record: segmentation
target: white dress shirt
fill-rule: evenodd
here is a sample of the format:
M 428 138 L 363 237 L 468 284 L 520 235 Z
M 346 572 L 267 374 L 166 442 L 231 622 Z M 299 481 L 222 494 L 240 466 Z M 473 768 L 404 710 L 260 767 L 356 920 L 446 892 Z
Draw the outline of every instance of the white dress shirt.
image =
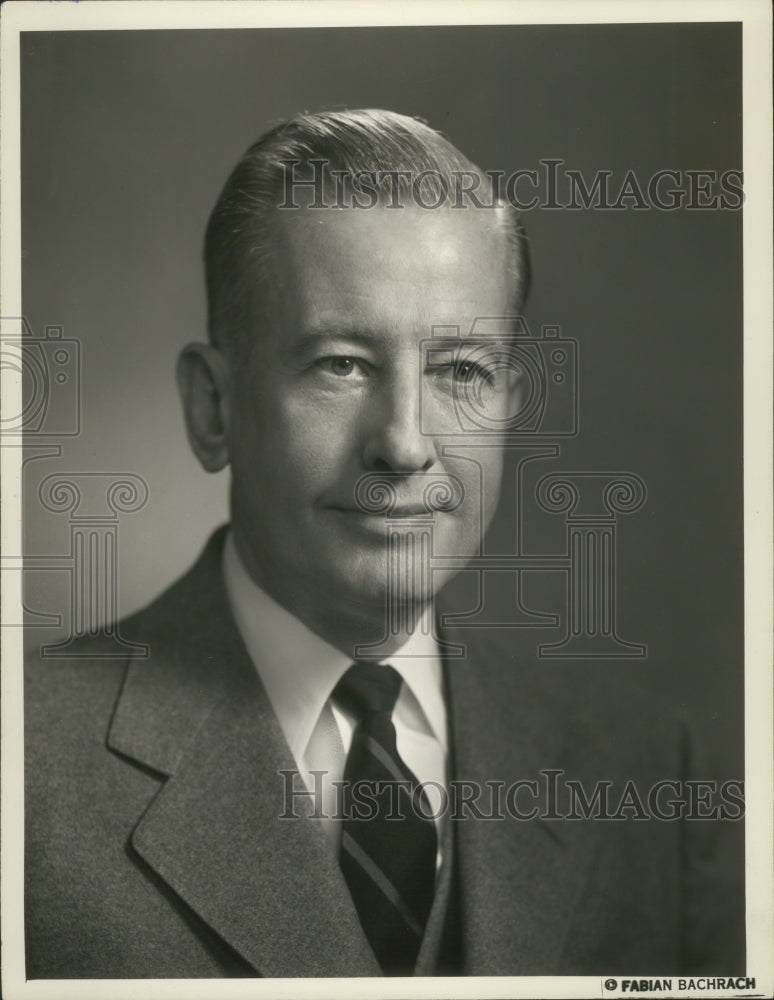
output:
M 317 793 L 315 801 L 324 817 L 319 819 L 337 852 L 340 835 L 340 821 L 336 819 L 337 790 L 333 783 L 342 779 L 355 721 L 330 700 L 332 692 L 353 661 L 351 657 L 334 648 L 273 599 L 251 579 L 244 566 L 229 531 L 224 547 L 223 570 L 229 600 L 240 634 L 267 693 L 306 788 Z M 430 627 L 432 611 L 428 609 L 417 630 L 397 652 L 385 660 L 404 678 L 392 717 L 395 727 L 398 752 L 420 783 L 430 782 L 424 789 L 435 817 L 438 840 L 437 868 L 441 861 L 442 809 L 448 754 L 446 711 L 442 689 L 441 657 Z M 312 771 L 323 771 L 323 777 L 312 775 Z M 278 774 L 278 792 L 283 792 Z

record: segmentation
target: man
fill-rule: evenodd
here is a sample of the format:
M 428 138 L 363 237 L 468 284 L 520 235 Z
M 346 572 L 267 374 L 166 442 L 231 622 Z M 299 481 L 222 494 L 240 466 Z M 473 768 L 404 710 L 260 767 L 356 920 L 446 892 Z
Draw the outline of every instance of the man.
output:
M 498 647 L 476 632 L 440 630 L 432 600 L 455 569 L 477 553 L 497 504 L 508 421 L 523 406 L 523 374 L 508 353 L 529 282 L 525 239 L 509 205 L 498 202 L 485 175 L 436 132 L 412 119 L 379 110 L 303 115 L 274 129 L 247 152 L 229 179 L 211 217 L 206 243 L 210 341 L 184 349 L 177 373 L 191 446 L 207 472 L 231 467 L 231 525 L 214 535 L 193 570 L 121 630 L 149 646 L 149 659 L 105 664 L 83 655 L 66 663 L 30 665 L 27 690 L 27 972 L 29 977 L 371 976 L 375 975 L 737 972 L 742 915 L 729 869 L 718 861 L 715 839 L 723 824 L 633 819 L 625 810 L 613 821 L 569 818 L 558 776 L 569 774 L 590 796 L 601 782 L 647 790 L 669 778 L 682 788 L 693 761 L 684 730 L 661 708 L 610 680 L 601 690 L 580 670 L 538 666 L 527 649 Z M 461 399 L 476 402 L 480 418 L 459 441 Z M 469 333 L 485 317 L 497 334 L 482 344 Z M 506 790 L 506 809 L 478 797 Z

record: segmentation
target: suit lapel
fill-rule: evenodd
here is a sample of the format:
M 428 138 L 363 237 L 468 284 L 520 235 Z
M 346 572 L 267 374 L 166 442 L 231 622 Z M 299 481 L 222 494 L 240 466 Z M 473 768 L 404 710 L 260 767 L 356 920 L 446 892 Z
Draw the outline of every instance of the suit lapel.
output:
M 590 837 L 587 823 L 540 819 L 520 820 L 511 818 L 503 802 L 504 819 L 463 819 L 455 822 L 466 975 L 537 975 L 555 965 L 585 881 L 590 857 Z M 502 651 L 474 652 L 475 636 L 469 631 L 452 636 L 468 646 L 468 657 L 446 665 L 454 746 L 453 777 L 487 788 L 487 782 L 501 780 L 507 787 L 522 779 L 537 780 L 540 791 L 537 802 L 528 792 L 517 801 L 523 813 L 546 802 L 544 769 L 561 768 L 570 760 L 574 776 L 583 770 L 584 747 L 574 747 L 570 755 L 562 733 L 552 730 L 552 716 L 542 693 L 522 678 L 517 664 L 502 664 Z M 492 814 L 486 794 L 479 804 L 483 813 Z
M 300 819 L 280 819 L 286 806 L 285 783 L 280 771 L 295 769 L 289 751 L 282 752 L 282 734 L 262 702 L 246 685 L 239 700 L 226 698 L 211 714 L 182 763 L 137 826 L 131 841 L 138 852 L 195 912 L 265 977 L 367 975 L 378 971 L 325 834 L 308 817 L 307 798 L 290 804 L 287 815 L 300 815 Z
M 151 646 L 151 659 L 131 664 L 111 727 L 109 745 L 121 754 L 169 776 L 134 830 L 131 843 L 139 855 L 194 912 L 264 977 L 378 975 L 379 968 L 364 936 L 345 883 L 322 830 L 308 816 L 311 804 L 305 795 L 286 810 L 286 786 L 281 771 L 294 771 L 295 763 L 233 623 L 219 572 L 222 534 L 214 538 L 194 570 L 133 625 Z M 299 814 L 300 819 L 279 819 L 283 812 Z

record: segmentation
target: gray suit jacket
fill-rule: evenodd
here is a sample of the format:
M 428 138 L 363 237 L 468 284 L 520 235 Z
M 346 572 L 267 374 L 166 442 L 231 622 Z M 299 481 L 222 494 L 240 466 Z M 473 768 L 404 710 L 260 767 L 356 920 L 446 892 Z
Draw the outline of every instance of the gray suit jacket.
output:
M 28 665 L 26 688 L 26 933 L 28 978 L 92 977 L 367 976 L 380 974 L 327 839 L 311 820 L 278 820 L 285 798 L 280 771 L 295 765 L 233 621 L 221 577 L 222 531 L 213 536 L 195 567 L 148 608 L 122 625 L 122 635 L 149 644 L 150 658 L 126 663 L 89 659 L 89 643 L 71 660 L 35 660 Z M 419 971 L 434 972 L 446 910 L 456 900 L 461 972 L 482 975 L 711 972 L 726 975 L 743 972 L 742 869 L 717 844 L 741 824 L 645 820 L 483 819 L 468 815 L 450 823 L 454 879 L 445 870 Z M 646 791 L 658 780 L 686 778 L 692 754 L 683 727 L 642 693 L 613 681 L 595 685 L 581 665 L 546 666 L 522 651 L 493 646 L 476 630 L 455 636 L 469 648 L 466 658 L 446 663 L 454 777 L 472 782 L 537 780 L 546 769 L 562 771 L 590 793 L 596 780 L 612 781 L 619 793 L 630 778 Z

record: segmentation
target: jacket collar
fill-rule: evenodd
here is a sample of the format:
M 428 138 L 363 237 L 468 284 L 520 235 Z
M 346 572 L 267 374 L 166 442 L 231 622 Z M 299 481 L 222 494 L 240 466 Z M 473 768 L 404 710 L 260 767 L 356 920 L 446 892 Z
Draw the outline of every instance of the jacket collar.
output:
M 149 651 L 146 658 L 134 658 L 128 666 L 123 686 L 109 729 L 108 747 L 166 776 L 173 774 L 202 724 L 234 683 L 243 684 L 248 672 L 247 655 L 234 624 L 220 574 L 220 559 L 226 531 L 224 526 L 212 536 L 195 566 L 147 609 L 127 621 L 123 631 L 128 635 L 143 635 Z

